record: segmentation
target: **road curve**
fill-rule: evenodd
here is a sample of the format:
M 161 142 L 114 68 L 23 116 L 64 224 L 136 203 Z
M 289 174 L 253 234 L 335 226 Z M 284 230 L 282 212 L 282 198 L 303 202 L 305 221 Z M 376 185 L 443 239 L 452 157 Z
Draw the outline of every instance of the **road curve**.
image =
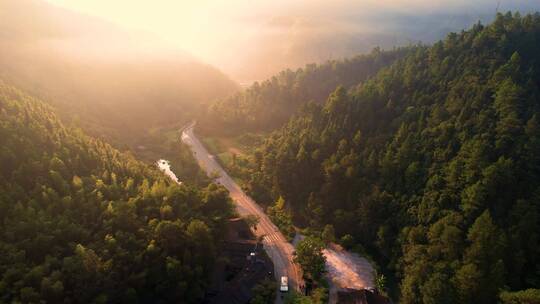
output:
M 279 282 L 281 276 L 287 276 L 289 279 L 289 288 L 300 291 L 300 286 L 304 286 L 301 270 L 296 263 L 293 262 L 293 256 L 294 248 L 258 205 L 248 196 L 243 191 L 225 171 L 201 143 L 195 135 L 193 131 L 195 123 L 193 123 L 182 130 L 182 141 L 190 147 L 198 163 L 209 176 L 217 176 L 214 181 L 224 186 L 229 192 L 232 199 L 236 206 L 238 213 L 243 216 L 251 214 L 259 217 L 259 223 L 255 232 L 256 236 L 263 236 L 263 242 L 265 250 L 274 263 L 274 273 L 277 281 Z

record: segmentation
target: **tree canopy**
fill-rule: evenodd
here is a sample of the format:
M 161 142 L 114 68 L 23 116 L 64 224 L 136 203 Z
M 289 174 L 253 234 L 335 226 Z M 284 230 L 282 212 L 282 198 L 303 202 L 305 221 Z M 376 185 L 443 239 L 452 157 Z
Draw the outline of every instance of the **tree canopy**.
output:
M 350 59 L 329 61 L 323 64 L 310 64 L 295 71 L 286 70 L 271 78 L 262 82 L 257 82 L 247 89 L 229 97 L 220 99 L 213 103 L 200 119 L 199 129 L 209 132 L 218 133 L 226 131 L 235 132 L 270 130 L 281 126 L 300 108 L 308 102 L 313 101 L 319 103 L 323 103 L 328 95 L 340 84 L 348 87 L 352 87 L 374 75 L 382 68 L 390 64 L 411 50 L 407 48 L 398 48 L 392 51 L 383 52 L 376 47 L 370 54 L 357 56 Z
M 100 141 L 87 136 L 79 130 L 65 127 L 46 104 L 29 97 L 13 88 L 0 84 L 0 252 L 0 303 L 131 303 L 142 302 L 165 303 L 176 302 L 197 303 L 201 300 L 216 253 L 216 245 L 221 237 L 225 222 L 233 211 L 226 190 L 213 185 L 201 190 L 176 184 L 156 169 L 146 165 Z
M 362 245 L 386 271 L 394 273 L 398 281 L 402 303 L 496 303 L 500 289 L 518 290 L 537 287 L 540 282 L 540 219 L 538 214 L 540 205 L 540 93 L 540 14 L 521 15 L 500 13 L 490 25 L 476 24 L 467 31 L 449 34 L 447 38 L 430 46 L 418 46 L 352 90 L 345 86 L 337 87 L 324 104 L 308 103 L 282 128 L 270 135 L 266 141 L 252 156 L 250 179 L 246 187 L 257 201 L 270 205 L 280 197 L 295 224 L 323 230 L 326 225 L 332 225 L 336 239 L 343 239 L 346 246 Z

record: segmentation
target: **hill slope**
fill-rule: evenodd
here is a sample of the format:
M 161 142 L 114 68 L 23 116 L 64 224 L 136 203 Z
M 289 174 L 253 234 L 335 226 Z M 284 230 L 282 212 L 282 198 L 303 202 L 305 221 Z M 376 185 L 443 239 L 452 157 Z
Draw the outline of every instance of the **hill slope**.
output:
M 46 303 L 121 303 L 149 302 L 156 303 L 184 302 L 197 303 L 201 300 L 216 253 L 215 243 L 219 240 L 223 225 L 232 212 L 226 191 L 212 186 L 201 191 L 173 183 L 161 173 L 112 148 L 101 141 L 90 138 L 78 130 L 66 128 L 44 103 L 29 97 L 10 87 L 0 84 L 0 252 L 0 302 Z
M 401 293 L 400 303 L 494 303 L 500 288 L 515 290 L 540 286 L 540 254 L 540 160 L 537 155 L 540 147 L 540 15 L 499 15 L 490 26 L 476 25 L 469 30 L 454 34 L 430 47 L 419 47 L 350 93 L 339 87 L 322 106 L 311 104 L 268 140 L 254 156 L 252 178 L 248 186 L 256 200 L 271 203 L 281 196 L 297 224 L 323 229 L 324 224 L 333 225 L 337 234 L 347 246 L 360 245 L 372 253 L 383 267 L 397 274 Z
M 410 52 L 410 48 L 401 48 L 391 51 L 382 51 L 375 49 L 369 55 L 360 55 L 353 58 L 340 61 L 331 61 L 318 65 L 313 63 L 295 71 L 286 70 L 271 78 L 261 83 L 256 83 L 244 91 L 217 101 L 210 105 L 209 111 L 202 116 L 200 127 L 211 132 L 219 132 L 228 131 L 237 132 L 271 130 L 281 126 L 303 105 L 310 101 L 322 103 L 333 90 L 340 84 L 348 88 L 356 85 L 374 75 L 381 69 Z

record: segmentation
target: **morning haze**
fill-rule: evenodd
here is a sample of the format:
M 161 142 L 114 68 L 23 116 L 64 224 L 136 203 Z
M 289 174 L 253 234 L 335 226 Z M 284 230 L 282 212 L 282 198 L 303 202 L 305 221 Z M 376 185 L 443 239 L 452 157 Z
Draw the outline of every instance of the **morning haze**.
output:
M 220 1 L 37 0 L 0 0 L 0 299 L 0 303 L 183 303 L 242 304 L 403 303 L 540 304 L 540 46 L 540 2 L 530 0 L 408 1 L 372 0 Z
M 48 0 L 49 2 L 110 20 L 127 28 L 157 36 L 168 43 L 220 68 L 236 80 L 242 82 L 265 79 L 283 69 L 300 67 L 308 63 L 349 57 L 361 52 L 367 52 L 378 45 L 385 48 L 419 42 L 431 43 L 451 31 L 458 31 L 479 21 L 490 22 L 497 11 L 517 10 L 528 12 L 540 8 L 540 3 L 528 0 L 430 1 L 423 0 L 409 1 L 374 1 L 370 0 L 310 1 L 305 0 L 295 1 L 172 1 L 168 0 L 150 1 L 83 1 Z

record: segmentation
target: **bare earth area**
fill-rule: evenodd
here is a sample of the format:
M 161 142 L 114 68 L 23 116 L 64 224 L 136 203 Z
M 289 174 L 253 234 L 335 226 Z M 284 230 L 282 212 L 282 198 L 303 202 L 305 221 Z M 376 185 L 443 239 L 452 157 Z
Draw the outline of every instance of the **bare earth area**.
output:
M 333 244 L 323 251 L 326 258 L 326 265 L 327 277 L 330 282 L 330 303 L 337 303 L 337 291 L 344 288 L 355 289 L 364 289 L 374 287 L 374 270 L 369 261 L 361 257 L 357 254 L 346 251 L 339 245 Z
M 325 249 L 324 254 L 327 260 L 326 267 L 328 277 L 334 282 L 336 286 L 342 288 L 365 289 L 374 287 L 374 280 L 373 275 L 374 271 L 370 263 L 365 259 L 356 254 L 344 250 L 336 245 L 333 246 L 333 248 Z

